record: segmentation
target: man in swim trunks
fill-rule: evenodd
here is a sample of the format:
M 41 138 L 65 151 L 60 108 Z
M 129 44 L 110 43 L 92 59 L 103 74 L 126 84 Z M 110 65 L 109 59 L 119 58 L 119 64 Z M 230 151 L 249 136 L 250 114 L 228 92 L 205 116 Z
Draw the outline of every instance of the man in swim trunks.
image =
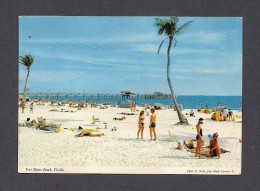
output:
M 206 156 L 209 157 L 218 156 L 218 159 L 220 159 L 220 155 L 221 153 L 218 140 L 217 141 L 218 135 L 218 133 L 214 133 L 213 136 L 212 140 L 210 140 L 209 147 L 210 147 L 210 151 L 208 152 Z
M 154 141 L 156 141 L 156 134 L 155 130 L 156 122 L 155 124 L 156 120 L 156 115 L 153 113 L 155 113 L 155 109 L 153 107 L 151 110 L 152 115 L 151 113 L 150 122 L 150 126 L 149 124 L 150 132 L 150 141 L 152 141 L 152 132 L 154 135 Z

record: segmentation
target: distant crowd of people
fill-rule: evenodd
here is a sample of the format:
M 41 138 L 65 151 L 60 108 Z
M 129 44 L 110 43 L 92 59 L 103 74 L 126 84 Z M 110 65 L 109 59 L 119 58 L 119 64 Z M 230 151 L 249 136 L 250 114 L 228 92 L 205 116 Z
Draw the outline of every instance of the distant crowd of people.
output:
M 221 121 L 225 121 L 229 120 L 230 122 L 232 119 L 233 113 L 229 108 L 228 111 L 225 107 L 223 111 L 217 111 L 212 114 L 211 118 L 212 120 Z

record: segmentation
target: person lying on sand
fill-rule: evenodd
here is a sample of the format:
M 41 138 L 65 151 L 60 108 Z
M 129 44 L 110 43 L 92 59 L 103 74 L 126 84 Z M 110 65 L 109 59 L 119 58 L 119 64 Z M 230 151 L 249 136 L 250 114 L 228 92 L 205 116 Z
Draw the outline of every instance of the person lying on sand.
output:
M 186 141 L 183 141 L 184 145 L 189 149 L 193 149 L 194 147 L 193 141 L 191 140 L 189 140 L 187 144 Z
M 91 137 L 104 136 L 104 133 L 92 134 L 94 133 L 88 132 L 85 130 L 84 129 L 81 133 L 75 136 L 76 137 L 90 136 Z
M 36 127 L 37 128 L 41 126 L 50 126 L 48 127 L 52 126 L 46 122 L 46 119 L 41 120 L 43 121 L 39 121 Z
M 134 113 L 130 113 L 120 112 L 122 113 L 118 113 L 116 114 L 127 115 L 139 115 Z
M 221 150 L 220 149 L 219 143 L 217 139 L 218 137 L 218 133 L 214 133 L 213 136 L 212 140 L 210 140 L 209 145 L 210 151 L 207 152 L 206 156 L 209 157 L 218 156 L 218 159 L 220 159 Z
M 123 120 L 127 118 L 124 116 L 121 118 L 116 118 L 116 117 L 112 119 L 115 120 Z

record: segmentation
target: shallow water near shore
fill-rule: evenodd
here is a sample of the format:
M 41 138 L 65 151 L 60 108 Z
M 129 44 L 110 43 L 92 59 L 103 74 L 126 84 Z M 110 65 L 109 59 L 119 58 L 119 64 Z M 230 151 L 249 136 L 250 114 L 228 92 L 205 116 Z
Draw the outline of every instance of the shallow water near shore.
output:
M 235 110 L 240 110 L 240 109 L 242 105 L 242 96 L 205 96 L 197 95 L 199 96 L 183 95 L 178 95 L 177 100 L 178 104 L 182 104 L 184 109 L 197 109 L 199 104 L 201 109 L 201 104 L 203 104 L 203 108 L 206 108 L 206 104 L 207 104 L 209 109 L 214 109 L 217 105 L 219 102 L 219 105 L 224 106 L 228 109 Z M 101 96 L 99 99 L 97 96 L 92 97 L 88 96 L 87 95 L 85 99 L 91 102 L 101 103 L 106 102 L 113 104 L 118 104 L 118 102 L 127 102 L 127 100 L 119 96 L 119 97 L 114 96 L 112 99 L 110 96 L 104 97 L 105 96 Z M 149 103 L 152 105 L 159 103 L 165 105 L 173 106 L 173 103 L 171 99 L 154 99 L 134 98 L 130 100 L 129 101 L 137 102 L 137 105 L 141 106 L 141 103 Z M 75 96 L 70 96 L 67 98 L 71 101 L 76 101 Z M 59 97 L 60 101 L 65 100 L 66 100 L 66 96 L 61 96 Z M 77 97 L 78 101 L 83 100 L 83 96 L 82 95 Z M 49 96 L 51 97 L 49 98 L 54 100 L 58 98 L 55 96 Z M 46 96 L 40 96 L 37 98 L 42 99 L 46 99 Z M 28 96 L 32 99 L 35 99 L 35 96 Z

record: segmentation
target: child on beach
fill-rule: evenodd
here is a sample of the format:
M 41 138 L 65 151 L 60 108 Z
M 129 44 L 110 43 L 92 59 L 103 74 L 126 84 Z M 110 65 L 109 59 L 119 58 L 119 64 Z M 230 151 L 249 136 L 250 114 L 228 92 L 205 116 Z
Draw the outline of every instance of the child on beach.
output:
M 218 159 L 220 159 L 220 153 L 221 153 L 218 140 L 217 141 L 218 135 L 218 133 L 214 133 L 213 136 L 212 140 L 210 140 L 209 147 L 210 147 L 210 151 L 208 151 L 206 155 L 207 157 L 218 156 Z
M 197 157 L 198 152 L 199 154 L 199 159 L 203 159 L 201 156 L 201 149 L 204 144 L 204 142 L 202 136 L 203 136 L 202 134 L 202 130 L 201 125 L 203 124 L 203 120 L 204 119 L 200 118 L 196 126 L 197 134 L 196 138 L 197 140 L 197 144 L 195 152 L 195 157 Z
M 151 113 L 150 122 L 150 126 L 149 124 L 150 132 L 150 141 L 152 141 L 152 132 L 154 135 L 154 141 L 156 141 L 156 134 L 155 130 L 156 122 L 155 124 L 156 120 L 156 115 L 153 113 L 155 113 L 155 109 L 153 107 L 151 110 L 152 115 Z
M 138 125 L 137 139 L 139 139 L 139 134 L 141 130 L 141 139 L 143 139 L 143 135 L 144 125 L 144 111 L 141 111 L 139 116 Z

